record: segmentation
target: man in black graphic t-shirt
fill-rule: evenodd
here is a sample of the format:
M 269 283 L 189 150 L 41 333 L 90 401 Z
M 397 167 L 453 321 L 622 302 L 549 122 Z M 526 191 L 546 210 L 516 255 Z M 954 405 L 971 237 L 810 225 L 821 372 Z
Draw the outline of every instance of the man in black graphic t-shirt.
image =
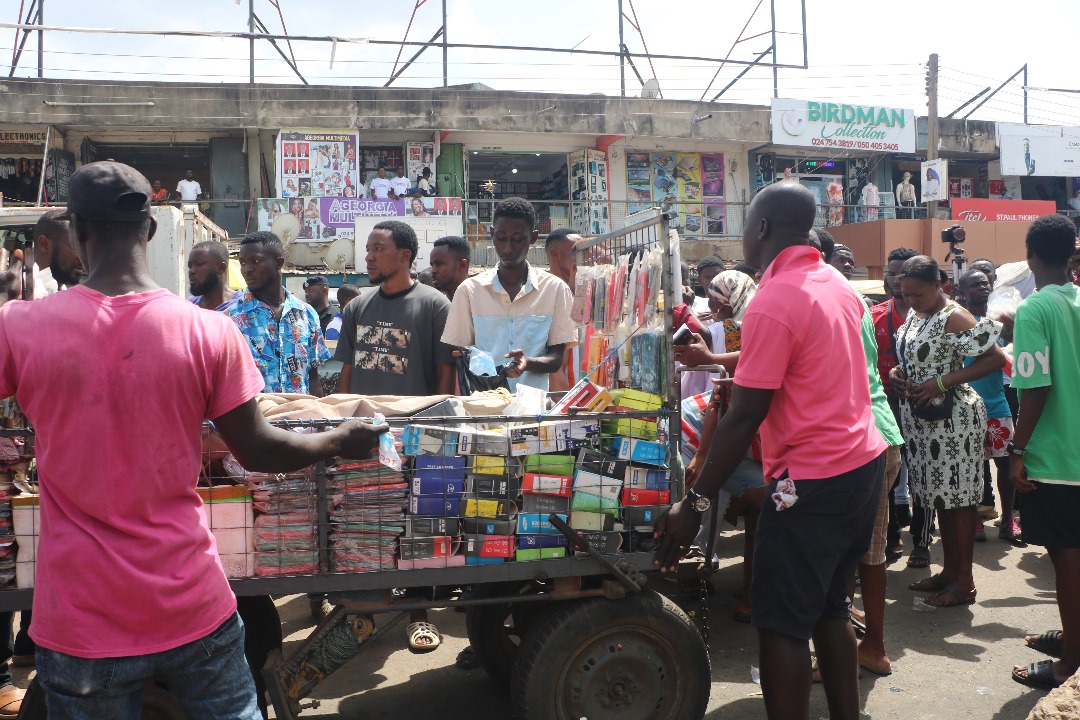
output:
M 454 393 L 455 367 L 452 347 L 440 341 L 449 309 L 449 301 L 439 291 L 416 282 L 409 276 L 418 248 L 418 242 L 412 227 L 400 221 L 385 221 L 376 225 L 368 237 L 366 260 L 369 279 L 378 288 L 364 293 L 345 308 L 335 358 L 343 363 L 337 391 L 356 394 L 413 396 Z

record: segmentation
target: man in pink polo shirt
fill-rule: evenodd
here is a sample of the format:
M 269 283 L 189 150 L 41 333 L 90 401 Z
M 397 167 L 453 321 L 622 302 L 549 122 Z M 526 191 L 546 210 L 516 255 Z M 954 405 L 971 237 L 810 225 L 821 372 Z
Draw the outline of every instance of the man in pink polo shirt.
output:
M 751 606 L 752 621 L 759 631 L 762 688 L 769 718 L 808 718 L 811 669 L 808 640 L 813 637 L 832 719 L 855 720 L 859 713 L 857 645 L 849 619 L 848 584 L 869 545 L 883 480 L 886 445 L 874 425 L 865 353 L 861 341 L 862 301 L 843 279 L 821 261 L 820 253 L 808 245 L 815 212 L 814 196 L 799 184 L 783 183 L 759 191 L 748 209 L 743 239 L 746 262 L 765 269 L 757 295 L 750 304 L 743 325 L 743 348 L 736 374 L 731 408 L 719 423 L 707 461 L 693 489 L 661 519 L 656 530 L 661 539 L 655 563 L 669 571 L 688 547 L 718 488 L 737 467 L 760 425 L 764 469 L 772 499 L 763 507 L 757 531 Z
M 147 244 L 157 226 L 150 214 L 151 188 L 146 179 L 130 166 L 110 161 L 84 165 L 70 177 L 67 213 L 71 236 L 88 277 L 76 287 L 31 303 L 9 302 L 0 309 L 0 397 L 15 395 L 36 432 L 41 518 L 31 634 L 37 644 L 36 667 L 51 718 L 109 720 L 139 717 L 144 680 L 160 676 L 191 718 L 255 720 L 262 718 L 244 653 L 244 630 L 196 489 L 200 466 L 203 421 L 210 418 L 241 465 L 258 472 L 288 472 L 336 455 L 367 458 L 385 427 L 353 421 L 326 433 L 302 435 L 269 426 L 254 399 L 264 382 L 237 327 L 223 314 L 205 312 L 156 285 L 147 266 Z

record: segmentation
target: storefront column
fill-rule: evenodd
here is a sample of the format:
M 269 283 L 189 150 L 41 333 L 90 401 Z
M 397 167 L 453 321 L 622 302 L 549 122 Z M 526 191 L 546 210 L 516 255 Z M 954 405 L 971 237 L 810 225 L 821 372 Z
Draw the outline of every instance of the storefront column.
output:
M 245 148 L 247 168 L 247 187 L 249 188 L 251 197 L 258 197 L 261 193 L 261 173 L 259 132 L 258 128 L 245 128 L 246 135 Z

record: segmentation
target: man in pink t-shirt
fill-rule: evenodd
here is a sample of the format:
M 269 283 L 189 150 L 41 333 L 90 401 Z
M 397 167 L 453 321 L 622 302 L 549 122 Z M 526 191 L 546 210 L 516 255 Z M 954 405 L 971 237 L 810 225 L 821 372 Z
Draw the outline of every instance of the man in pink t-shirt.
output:
M 843 278 L 823 263 L 819 252 L 808 245 L 815 214 L 814 196 L 799 184 L 783 183 L 761 190 L 748 208 L 743 239 L 746 263 L 766 269 L 742 326 L 743 349 L 735 376 L 732 407 L 719 423 L 709 457 L 692 490 L 659 521 L 656 533 L 662 540 L 655 559 L 662 570 L 670 570 L 686 550 L 719 487 L 737 467 L 760 425 L 764 468 L 772 499 L 763 507 L 757 532 L 751 603 L 752 621 L 759 633 L 763 693 L 769 718 L 807 718 L 811 668 L 808 640 L 813 636 L 832 718 L 857 718 L 859 710 L 857 646 L 849 618 L 848 584 L 869 545 L 883 480 L 886 445 L 875 427 L 861 329 L 864 305 Z
M 353 422 L 328 433 L 301 435 L 270 427 L 254 402 L 264 383 L 238 330 L 225 316 L 204 312 L 156 285 L 148 272 L 145 249 L 157 226 L 150 216 L 151 188 L 134 168 L 110 161 L 85 165 L 70 177 L 67 219 L 87 276 L 84 284 L 33 303 L 11 302 L 0 309 L 0 396 L 15 394 L 36 432 L 41 520 L 31 634 L 38 645 L 36 663 L 51 718 L 136 718 L 144 680 L 161 676 L 192 718 L 261 718 L 243 652 L 243 628 L 195 487 L 199 472 L 203 421 L 211 418 L 232 452 L 246 468 L 264 472 L 284 472 L 337 455 L 367 457 L 384 428 Z

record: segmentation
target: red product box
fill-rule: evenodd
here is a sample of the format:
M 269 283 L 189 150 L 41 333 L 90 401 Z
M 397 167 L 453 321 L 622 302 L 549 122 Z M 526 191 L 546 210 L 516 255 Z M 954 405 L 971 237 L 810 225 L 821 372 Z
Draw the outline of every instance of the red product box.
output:
M 666 490 L 648 490 L 633 488 L 626 488 L 622 491 L 621 498 L 622 506 L 647 506 L 666 505 L 670 504 L 670 491 Z
M 464 555 L 468 556 L 481 557 L 497 557 L 502 558 L 513 557 L 516 549 L 515 537 L 511 535 L 488 535 L 466 534 Z
M 522 485 L 522 492 L 528 494 L 540 494 L 567 497 L 571 496 L 573 480 L 571 476 L 547 475 L 535 473 L 525 473 Z

